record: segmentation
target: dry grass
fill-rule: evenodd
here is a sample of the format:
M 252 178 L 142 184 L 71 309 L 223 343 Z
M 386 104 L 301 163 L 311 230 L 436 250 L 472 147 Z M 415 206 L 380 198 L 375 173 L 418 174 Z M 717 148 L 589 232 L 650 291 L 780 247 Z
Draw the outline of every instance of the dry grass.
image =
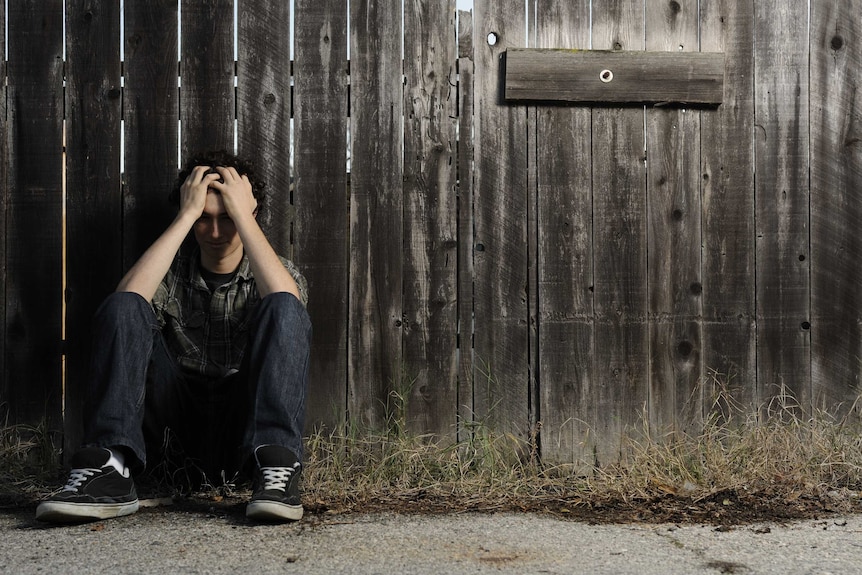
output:
M 40 497 L 53 488 L 60 468 L 58 452 L 52 441 L 51 434 L 44 425 L 33 426 L 25 425 L 11 425 L 6 422 L 0 429 L 0 506 L 16 506 Z
M 862 485 L 862 421 L 855 407 L 840 417 L 821 411 L 805 417 L 788 396 L 781 396 L 755 413 L 746 414 L 723 399 L 696 434 L 679 433 L 659 438 L 627 441 L 625 462 L 600 469 L 542 464 L 531 442 L 525 442 L 478 424 L 464 430 L 467 438 L 454 444 L 442 444 L 427 436 L 407 433 L 402 410 L 394 410 L 386 430 L 379 432 L 350 428 L 318 432 L 307 438 L 306 464 L 303 477 L 305 505 L 313 513 L 335 513 L 386 508 L 402 511 L 439 512 L 518 510 L 541 511 L 596 521 L 696 521 L 729 522 L 810 516 L 827 511 L 860 511 L 858 492 Z M 26 503 L 44 494 L 56 478 L 57 458 L 45 429 L 5 425 L 0 442 L 0 501 Z M 639 430 L 631 436 L 650 437 L 648 431 Z
M 698 435 L 683 434 L 657 441 L 632 442 L 632 459 L 615 477 L 601 481 L 605 490 L 620 497 L 628 493 L 637 493 L 643 496 L 660 492 L 676 494 L 685 493 L 696 499 L 721 491 L 761 493 L 793 499 L 802 495 L 817 496 L 839 489 L 856 490 L 862 486 L 862 420 L 855 408 L 840 417 L 824 410 L 806 416 L 789 394 L 781 394 L 755 413 L 746 414 L 739 408 L 712 412 Z
M 600 469 L 568 466 L 550 466 L 539 461 L 530 442 L 495 433 L 480 425 L 470 428 L 467 440 L 445 446 L 428 437 L 390 431 L 406 427 L 399 421 L 385 433 L 347 431 L 319 432 L 309 438 L 304 493 L 318 507 L 337 511 L 383 506 L 420 510 L 483 510 L 518 509 L 547 511 L 599 520 L 633 519 L 712 520 L 807 516 L 826 510 L 858 510 L 858 491 L 862 486 L 862 419 L 854 408 L 841 418 L 823 411 L 806 417 L 788 395 L 782 395 L 760 410 L 746 414 L 723 396 L 697 434 L 680 433 L 652 439 L 648 430 L 637 430 L 625 444 L 626 461 Z

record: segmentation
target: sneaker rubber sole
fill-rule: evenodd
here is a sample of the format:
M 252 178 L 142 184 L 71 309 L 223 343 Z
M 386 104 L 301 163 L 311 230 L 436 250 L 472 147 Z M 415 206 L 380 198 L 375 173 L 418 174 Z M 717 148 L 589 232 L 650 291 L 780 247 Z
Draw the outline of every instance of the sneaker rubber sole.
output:
M 106 504 L 80 503 L 57 501 L 46 501 L 39 504 L 36 511 L 36 520 L 59 523 L 68 522 L 79 522 L 120 517 L 135 513 L 139 508 L 139 502 L 136 500 L 132 502 Z
M 171 506 L 174 504 L 174 500 L 172 496 L 139 496 L 139 508 L 153 508 L 165 506 Z
M 260 521 L 297 521 L 301 519 L 304 511 L 302 505 L 291 505 L 275 501 L 260 500 L 250 502 L 247 507 L 246 514 L 248 518 Z

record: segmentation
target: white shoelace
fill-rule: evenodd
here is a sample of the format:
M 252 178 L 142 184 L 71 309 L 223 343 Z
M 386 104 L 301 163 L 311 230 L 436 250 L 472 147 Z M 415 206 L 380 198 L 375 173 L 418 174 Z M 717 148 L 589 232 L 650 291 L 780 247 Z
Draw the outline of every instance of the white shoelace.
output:
M 69 480 L 62 490 L 63 491 L 68 491 L 77 492 L 82 483 L 99 471 L 99 469 L 89 468 L 71 469 Z
M 263 476 L 264 486 L 264 490 L 278 490 L 285 491 L 290 480 L 295 471 L 298 469 L 300 464 L 296 462 L 293 467 L 262 467 L 261 470 Z

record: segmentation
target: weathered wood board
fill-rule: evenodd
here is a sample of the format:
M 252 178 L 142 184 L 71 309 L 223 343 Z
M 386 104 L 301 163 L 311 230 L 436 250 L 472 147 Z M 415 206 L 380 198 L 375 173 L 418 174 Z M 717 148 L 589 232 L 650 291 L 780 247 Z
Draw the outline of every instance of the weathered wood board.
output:
M 586 467 L 593 464 L 593 446 L 597 438 L 591 428 L 597 417 L 593 397 L 595 381 L 594 350 L 594 256 L 592 214 L 593 200 L 591 170 L 584 168 L 591 165 L 591 139 L 584 136 L 591 131 L 591 112 L 589 108 L 546 106 L 536 110 L 536 149 L 534 169 L 537 173 L 538 248 L 537 253 L 538 294 L 539 414 L 543 458 L 548 462 L 573 463 Z M 537 46 L 564 46 L 585 47 L 589 45 L 589 1 L 564 3 L 545 1 L 537 4 Z
M 467 428 L 474 418 L 474 405 L 473 302 L 474 252 L 473 229 L 474 211 L 473 150 L 474 142 L 473 121 L 474 85 L 473 14 L 467 11 L 458 11 L 458 18 L 458 149 L 457 162 L 458 220 L 458 351 L 459 363 L 457 404 L 459 422 L 458 439 L 463 441 L 468 435 Z
M 704 397 L 705 409 L 728 408 L 727 400 L 716 404 L 721 397 L 730 398 L 735 406 L 750 409 L 756 402 L 756 355 L 757 351 L 755 305 L 754 148 L 753 140 L 754 99 L 754 4 L 746 0 L 703 0 L 701 4 L 701 49 L 725 52 L 728 69 L 724 103 L 717 110 L 701 112 L 701 146 L 703 253 L 703 359 L 705 372 Z
M 602 466 L 619 460 L 626 450 L 625 438 L 641 430 L 649 393 L 649 354 L 647 270 L 647 207 L 644 141 L 645 118 L 643 108 L 595 108 L 592 115 L 593 240 L 594 244 L 595 384 L 593 396 L 596 403 L 595 432 L 597 436 L 596 461 Z M 643 0 L 624 0 L 592 7 L 592 43 L 597 49 L 643 50 Z
M 699 386 L 703 376 L 702 351 L 702 292 L 699 288 L 701 279 L 702 214 L 700 165 L 701 119 L 698 111 L 676 108 L 647 108 L 646 113 L 646 145 L 648 244 L 648 271 L 650 347 L 649 425 L 654 439 L 670 433 L 697 429 L 702 420 Z M 646 50 L 698 50 L 698 4 L 694 1 L 670 3 L 660 0 L 646 0 Z
M 10 423 L 47 423 L 50 430 L 61 427 L 62 382 L 63 192 L 62 188 L 63 150 L 63 1 L 47 0 L 41 2 L 12 2 L 8 7 L 7 119 L 8 123 L 7 140 L 9 164 L 6 194 L 6 219 L 2 229 L 6 237 L 5 316 L 2 328 L 5 332 L 5 370 L 2 376 L 2 402 L 8 406 Z
M 457 167 L 455 73 L 456 51 L 455 0 L 426 0 L 405 3 L 404 10 L 404 143 L 403 206 L 404 228 L 403 365 L 409 386 L 405 391 L 405 419 L 410 431 L 420 434 L 433 433 L 442 439 L 454 439 L 457 429 L 457 376 L 458 372 L 457 311 L 457 222 L 456 171 Z
M 507 50 L 505 61 L 505 96 L 508 101 L 552 101 L 575 102 L 656 103 L 721 104 L 723 96 L 725 62 L 723 53 L 671 51 L 635 51 L 591 50 L 536 48 L 513 48 Z M 686 45 L 696 48 L 696 41 Z
M 164 230 L 177 211 L 167 203 L 167 197 L 178 175 L 179 107 L 177 1 L 155 0 L 150 2 L 125 2 L 124 7 L 123 118 L 124 124 L 123 223 L 124 270 L 129 268 Z
M 296 261 L 309 283 L 310 296 L 308 310 L 313 322 L 313 336 L 310 363 L 307 425 L 311 428 L 323 426 L 333 430 L 345 422 L 347 406 L 347 354 L 349 239 L 347 168 L 348 96 L 347 71 L 347 12 L 341 0 L 298 0 L 295 10 L 303 16 L 296 23 L 296 49 L 294 106 L 295 124 L 295 190 L 296 224 L 294 240 Z
M 399 3 L 352 2 L 350 6 L 351 37 L 350 44 L 350 265 L 349 335 L 348 340 L 348 404 L 351 418 L 360 425 L 378 428 L 399 408 L 399 394 L 403 395 L 408 385 L 402 360 L 403 208 L 402 186 L 403 168 L 403 75 L 401 49 L 401 11 Z
M 13 392 L 12 387 L 20 384 L 7 378 L 6 363 L 7 341 L 6 315 L 7 255 L 6 224 L 0 234 L 0 292 L 0 396 L 9 397 Z M 7 114 L 6 89 L 0 91 L 0 140 L 3 144 L 0 148 L 0 221 L 7 222 L 7 205 L 9 201 L 9 188 L 7 177 L 9 160 L 8 147 L 9 142 Z M 0 77 L 6 78 L 7 74 L 6 33 L 6 10 L 0 10 Z M 0 411 L 0 415 L 5 416 L 10 409 L 7 405 Z
M 534 402 L 529 393 L 529 335 L 527 209 L 528 194 L 527 141 L 527 114 L 524 108 L 503 106 L 500 86 L 502 58 L 507 47 L 524 45 L 526 25 L 523 3 L 516 0 L 497 2 L 477 0 L 474 6 L 475 87 L 474 180 L 474 396 L 475 418 L 489 427 L 525 440 L 529 437 L 530 407 Z
M 810 315 L 809 190 L 809 76 L 803 73 L 809 60 L 807 32 L 808 0 L 758 1 L 755 6 L 755 150 L 756 294 L 758 355 L 757 392 L 758 402 L 765 405 L 773 398 L 788 396 L 810 413 L 812 399 L 810 365 L 810 331 L 807 327 Z
M 256 175 L 266 183 L 266 200 L 258 215 L 258 221 L 276 252 L 285 257 L 292 257 L 291 235 L 293 220 L 293 209 L 291 203 L 291 122 L 290 4 L 279 0 L 240 0 L 237 5 L 238 45 L 236 112 L 237 154 L 254 163 Z
M 66 381 L 64 399 L 65 427 L 65 444 L 68 454 L 79 448 L 83 429 L 84 407 L 91 349 L 91 319 L 102 300 L 114 290 L 122 270 L 122 192 L 119 169 L 121 152 L 121 115 L 122 91 L 120 61 L 120 11 L 117 3 L 88 0 L 66 1 L 67 49 L 66 84 L 66 329 Z
M 191 154 L 209 150 L 234 150 L 236 108 L 235 77 L 233 0 L 181 0 L 180 5 L 182 24 L 180 55 L 180 73 L 181 155 L 183 163 Z
M 859 88 L 859 75 L 862 68 L 862 23 L 859 19 L 862 3 L 858 0 L 845 0 L 841 2 L 811 2 L 810 70 L 811 236 L 811 301 L 812 395 L 815 408 L 845 412 L 855 403 L 862 388 L 860 383 L 862 348 L 862 235 L 862 114 L 862 92 Z

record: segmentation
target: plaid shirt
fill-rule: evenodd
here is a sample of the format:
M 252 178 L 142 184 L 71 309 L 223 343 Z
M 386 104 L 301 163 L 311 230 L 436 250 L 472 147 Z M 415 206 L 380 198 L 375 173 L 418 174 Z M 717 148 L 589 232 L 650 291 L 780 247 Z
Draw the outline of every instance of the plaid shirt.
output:
M 261 300 L 247 257 L 244 256 L 233 279 L 211 292 L 202 277 L 199 264 L 199 252 L 196 247 L 189 255 L 178 254 L 154 295 L 152 303 L 158 323 L 169 350 L 173 353 L 181 370 L 191 375 L 206 378 L 220 378 L 231 374 L 238 370 L 242 361 L 248 337 L 248 326 L 254 307 Z M 293 263 L 285 258 L 280 259 L 295 280 L 299 288 L 303 305 L 307 304 L 307 282 Z

